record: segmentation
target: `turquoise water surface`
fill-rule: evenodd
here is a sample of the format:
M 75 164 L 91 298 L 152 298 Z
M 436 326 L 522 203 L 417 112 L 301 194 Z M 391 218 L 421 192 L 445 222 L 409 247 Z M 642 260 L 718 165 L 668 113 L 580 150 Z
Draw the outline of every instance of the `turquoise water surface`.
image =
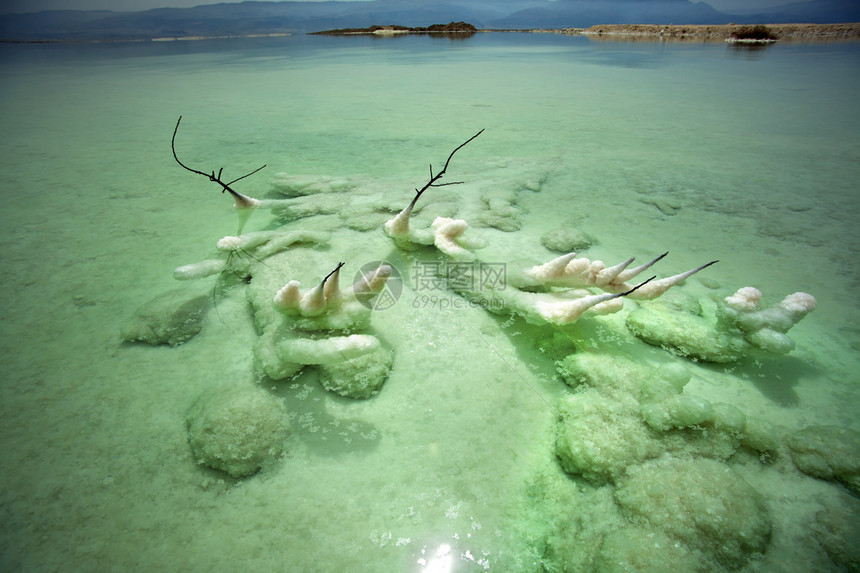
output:
M 818 444 L 820 458 L 842 467 L 828 482 L 798 470 L 796 431 L 813 425 L 858 432 L 860 141 L 860 43 L 778 44 L 758 51 L 711 44 L 600 41 L 563 35 L 486 33 L 461 40 L 418 36 L 388 38 L 315 36 L 113 44 L 0 46 L 0 165 L 3 171 L 0 426 L 0 568 L 5 570 L 320 571 L 852 570 L 860 558 L 850 542 L 858 529 L 857 485 L 857 434 Z M 429 163 L 437 174 L 451 151 L 481 129 L 486 131 L 454 155 L 444 180 L 464 183 L 427 191 L 414 224 L 427 226 L 437 215 L 466 219 L 472 236 L 487 242 L 479 257 L 513 272 L 557 257 L 540 240 L 551 229 L 579 230 L 591 239 L 580 254 L 612 265 L 635 255 L 641 263 L 669 251 L 653 272 L 665 277 L 719 258 L 719 262 L 672 290 L 712 304 L 746 285 L 761 289 L 767 306 L 798 290 L 815 295 L 818 308 L 789 332 L 797 347 L 786 356 L 751 355 L 722 365 L 689 359 L 632 337 L 624 322 L 638 304 L 627 300 L 623 311 L 562 326 L 529 323 L 512 313 L 491 314 L 448 289 L 422 290 L 416 276 L 430 251 L 400 251 L 381 228 L 427 182 Z M 368 329 L 395 358 L 380 393 L 365 399 L 342 398 L 322 388 L 315 368 L 281 381 L 258 374 L 253 350 L 263 328 L 245 298 L 257 287 L 229 273 L 181 283 L 173 279 L 174 268 L 218 256 L 215 241 L 238 230 L 231 200 L 214 184 L 179 167 L 171 155 L 171 134 L 181 114 L 176 151 L 189 166 L 233 180 L 265 163 L 266 169 L 235 184 L 237 191 L 261 199 L 274 197 L 272 180 L 323 191 L 298 202 L 292 217 L 255 211 L 243 229 L 328 232 L 324 245 L 302 245 L 252 266 L 280 286 L 293 279 L 312 286 L 342 261 L 341 287 L 368 261 L 388 261 L 402 274 L 403 289 L 393 307 L 374 312 Z M 255 475 L 237 478 L 199 464 L 188 440 L 189 410 L 201 395 L 223 386 L 265 392 L 265 399 L 283 406 L 290 429 Z M 758 449 L 708 423 L 656 433 L 638 418 L 641 381 L 665 365 L 684 367 L 692 376 L 683 393 L 736 408 L 766 426 L 771 445 Z M 121 335 L 141 305 L 176 287 L 205 301 L 202 331 L 179 347 L 123 342 Z M 570 398 L 593 400 L 597 464 L 636 436 L 648 436 L 648 455 L 634 455 L 609 477 L 564 470 L 556 453 L 559 415 L 576 425 Z M 662 517 L 648 508 L 647 472 L 675 466 L 685 511 Z M 619 369 L 578 386 L 556 364 L 573 354 L 619 359 Z M 760 512 L 710 492 L 703 459 L 738 477 Z M 228 415 L 226 422 L 253 439 L 267 428 Z

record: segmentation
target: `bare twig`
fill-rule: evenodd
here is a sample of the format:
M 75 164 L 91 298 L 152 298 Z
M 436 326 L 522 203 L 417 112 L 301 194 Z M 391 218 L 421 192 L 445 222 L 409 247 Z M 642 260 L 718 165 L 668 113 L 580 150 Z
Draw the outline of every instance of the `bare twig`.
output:
M 485 130 L 482 129 L 452 151 L 445 162 L 443 169 L 434 175 L 433 172 L 432 163 L 430 166 L 430 179 L 420 190 L 416 188 L 415 190 L 416 194 L 410 204 L 408 209 L 411 210 L 425 190 L 431 187 L 438 187 L 464 183 L 460 181 L 444 183 L 437 183 L 443 176 L 446 172 L 451 160 L 455 153 L 480 135 Z
M 237 192 L 229 186 L 257 172 L 266 167 L 266 164 L 238 178 L 226 183 L 221 179 L 223 168 L 220 168 L 216 176 L 214 170 L 210 173 L 206 173 L 192 168 L 186 165 L 178 158 L 175 147 L 175 141 L 182 116 L 180 116 L 176 124 L 171 141 L 171 146 L 174 158 L 180 166 L 189 171 L 206 177 L 211 181 L 219 184 L 222 188 L 222 193 L 225 191 L 229 192 L 240 205 L 248 200 L 247 197 Z

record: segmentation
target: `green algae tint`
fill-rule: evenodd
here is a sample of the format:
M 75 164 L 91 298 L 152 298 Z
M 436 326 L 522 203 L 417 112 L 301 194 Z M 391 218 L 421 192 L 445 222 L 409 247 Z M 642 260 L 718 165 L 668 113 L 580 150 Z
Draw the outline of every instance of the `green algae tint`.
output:
M 856 568 L 857 476 L 857 255 L 860 47 L 852 43 L 777 45 L 754 51 L 713 44 L 596 41 L 559 35 L 492 33 L 457 41 L 426 37 L 304 37 L 100 45 L 7 45 L 0 47 L 3 282 L 0 407 L 3 448 L 1 562 L 9 570 L 63 570 L 522 571 L 761 569 L 805 567 L 825 572 Z M 715 316 L 722 301 L 742 287 L 758 288 L 765 308 L 798 291 L 814 294 L 818 307 L 788 333 L 795 347 L 786 355 L 749 353 L 721 365 L 678 356 L 678 347 L 645 344 L 626 323 L 640 303 L 627 300 L 619 312 L 560 326 L 536 324 L 456 293 L 467 291 L 432 248 L 400 249 L 382 230 L 454 148 L 482 128 L 484 133 L 456 154 L 444 178 L 464 183 L 427 190 L 409 224 L 426 230 L 438 216 L 464 220 L 484 248 L 476 251 L 496 280 L 557 257 L 567 247 L 610 266 L 635 256 L 638 264 L 670 251 L 652 270 L 661 278 L 720 259 L 659 299 L 668 311 Z M 395 301 L 343 336 L 373 337 L 393 358 L 380 388 L 356 399 L 335 394 L 344 369 L 309 366 L 279 381 L 260 374 L 261 334 L 284 317 L 267 302 L 292 279 L 306 291 L 341 263 L 340 289 L 349 290 L 359 269 L 385 261 L 402 281 Z M 267 168 L 234 186 L 249 198 L 294 200 L 280 213 L 257 209 L 244 224 L 243 233 L 299 232 L 322 240 L 296 244 L 259 262 L 234 249 L 231 271 L 178 284 L 173 270 L 208 259 L 225 262 L 216 242 L 238 230 L 231 200 L 217 186 L 180 168 L 171 156 L 170 136 L 181 114 L 180 158 L 204 173 L 222 168 L 227 182 L 266 164 Z M 121 342 L 141 307 L 158 317 L 167 341 L 185 339 L 177 346 Z M 176 310 L 144 306 L 180 287 L 202 320 L 189 330 Z

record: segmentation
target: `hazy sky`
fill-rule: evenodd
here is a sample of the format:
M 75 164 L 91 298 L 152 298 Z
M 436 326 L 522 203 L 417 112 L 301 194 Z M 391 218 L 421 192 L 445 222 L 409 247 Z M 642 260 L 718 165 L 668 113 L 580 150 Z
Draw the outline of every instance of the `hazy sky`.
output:
M 43 10 L 95 10 L 136 11 L 162 7 L 190 7 L 195 5 L 237 2 L 242 0 L 0 0 L 0 13 L 10 13 L 33 12 Z M 729 10 L 734 8 L 745 9 L 773 6 L 790 3 L 797 0 L 705 0 L 708 4 L 719 10 Z M 303 0 L 307 1 L 324 1 L 322 0 Z M 469 0 L 460 0 L 467 4 Z

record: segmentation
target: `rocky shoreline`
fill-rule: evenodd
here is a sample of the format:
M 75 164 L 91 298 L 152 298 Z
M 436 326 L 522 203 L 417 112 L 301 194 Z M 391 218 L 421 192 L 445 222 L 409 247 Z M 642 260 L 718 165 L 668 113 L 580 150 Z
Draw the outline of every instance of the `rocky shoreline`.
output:
M 465 22 L 453 22 L 418 28 L 394 25 L 319 31 L 311 35 L 365 35 L 388 36 L 407 34 L 450 34 L 464 37 L 483 32 L 557 33 L 571 35 L 584 35 L 596 40 L 618 40 L 715 42 L 738 41 L 732 39 L 753 27 L 746 25 L 735 24 L 717 25 L 681 25 L 617 24 L 597 25 L 587 28 L 543 29 L 479 29 Z M 760 41 L 807 42 L 860 40 L 860 23 L 818 24 L 797 23 L 793 24 L 768 24 L 756 28 L 766 28 L 770 39 Z M 738 40 L 756 42 L 760 40 Z
M 615 38 L 627 40 L 631 38 L 721 42 L 725 41 L 749 26 L 733 24 L 725 25 L 598 25 L 583 29 L 570 28 L 561 31 L 566 34 L 584 35 L 594 38 L 611 39 Z M 839 41 L 860 39 L 860 23 L 824 24 L 800 24 L 767 24 L 766 26 L 779 41 Z
M 387 36 L 403 34 L 466 34 L 471 35 L 476 33 L 477 29 L 471 24 L 464 22 L 451 22 L 447 24 L 436 24 L 426 27 L 409 27 L 397 25 L 375 25 L 365 28 L 353 28 L 329 30 L 313 32 L 309 35 L 378 35 Z

